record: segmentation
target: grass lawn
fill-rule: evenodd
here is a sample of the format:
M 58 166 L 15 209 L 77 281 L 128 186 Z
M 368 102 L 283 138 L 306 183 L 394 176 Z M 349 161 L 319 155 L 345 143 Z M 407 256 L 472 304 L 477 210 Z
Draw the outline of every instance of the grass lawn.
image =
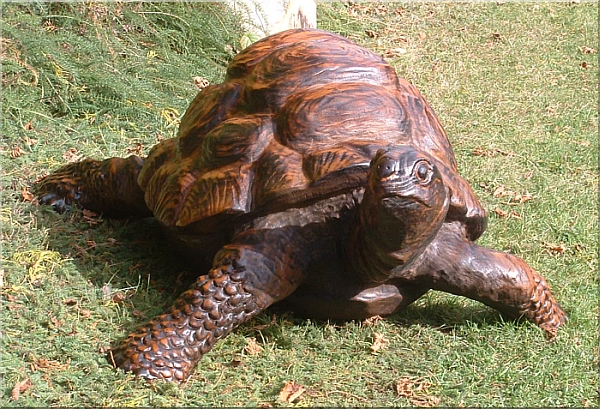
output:
M 202 81 L 221 82 L 228 63 L 245 41 L 238 20 L 219 5 L 196 3 L 27 3 L 2 3 L 2 86 L 1 205 L 2 257 L 1 406 L 422 406 L 598 406 L 598 134 L 597 111 L 598 59 L 598 6 L 594 3 L 402 3 L 321 3 L 318 10 L 320 28 L 340 33 L 385 56 L 401 75 L 415 84 L 430 101 L 450 136 L 460 168 L 490 214 L 489 228 L 479 243 L 519 255 L 545 276 L 571 319 L 551 344 L 533 324 L 507 320 L 490 308 L 460 297 L 431 292 L 404 311 L 384 320 L 338 323 L 303 320 L 286 311 L 271 308 L 214 346 L 186 386 L 140 380 L 112 369 L 102 352 L 151 316 L 163 312 L 199 273 L 175 263 L 157 226 L 151 219 L 136 221 L 98 219 L 78 210 L 64 216 L 31 203 L 28 190 L 37 178 L 76 158 L 143 155 L 159 140 L 174 136 L 180 119 Z M 291 403 L 277 399 L 290 380 L 299 386 L 299 397 Z

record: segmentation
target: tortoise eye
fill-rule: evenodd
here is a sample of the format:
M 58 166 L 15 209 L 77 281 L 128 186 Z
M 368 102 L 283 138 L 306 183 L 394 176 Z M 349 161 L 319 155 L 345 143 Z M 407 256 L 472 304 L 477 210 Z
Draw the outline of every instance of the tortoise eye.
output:
M 433 174 L 433 168 L 429 162 L 424 160 L 421 160 L 414 165 L 413 172 L 414 175 L 420 183 L 424 184 L 428 184 L 432 180 Z

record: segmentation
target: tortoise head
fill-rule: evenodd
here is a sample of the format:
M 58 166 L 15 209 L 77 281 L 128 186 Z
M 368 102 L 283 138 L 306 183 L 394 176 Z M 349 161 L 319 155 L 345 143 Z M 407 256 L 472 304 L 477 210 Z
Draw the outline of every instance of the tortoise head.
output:
M 361 208 L 360 244 L 354 250 L 361 252 L 359 269 L 373 281 L 384 281 L 395 276 L 404 266 L 412 261 L 432 241 L 445 219 L 449 204 L 449 196 L 441 175 L 434 159 L 427 154 L 408 146 L 395 146 L 379 150 L 371 162 L 367 184 Z

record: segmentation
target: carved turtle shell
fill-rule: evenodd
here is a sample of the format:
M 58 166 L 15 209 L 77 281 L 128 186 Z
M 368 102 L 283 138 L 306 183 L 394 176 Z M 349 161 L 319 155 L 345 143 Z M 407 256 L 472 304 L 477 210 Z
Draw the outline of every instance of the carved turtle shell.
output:
M 164 141 L 152 150 L 138 179 L 150 209 L 161 222 L 170 227 L 187 226 L 215 216 L 251 214 L 259 210 L 264 213 L 295 207 L 364 186 L 369 163 L 379 149 L 389 146 L 408 145 L 429 153 L 436 161 L 451 196 L 451 205 L 447 218 L 465 221 L 471 239 L 478 238 L 485 228 L 486 215 L 469 186 L 458 174 L 455 157 L 445 132 L 433 110 L 415 87 L 397 76 L 391 66 L 379 56 L 340 36 L 323 31 L 298 29 L 274 35 L 257 42 L 236 56 L 230 65 L 224 83 L 209 86 L 199 93 L 185 113 L 176 138 Z

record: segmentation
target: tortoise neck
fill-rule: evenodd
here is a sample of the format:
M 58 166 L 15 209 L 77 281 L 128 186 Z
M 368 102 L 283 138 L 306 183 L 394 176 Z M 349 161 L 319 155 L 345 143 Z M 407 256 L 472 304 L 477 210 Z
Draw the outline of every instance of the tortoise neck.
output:
M 364 280 L 372 282 L 383 282 L 400 276 L 405 267 L 411 263 L 435 237 L 445 218 L 449 203 L 447 197 L 441 204 L 438 209 L 429 209 L 411 210 L 407 204 L 405 210 L 390 209 L 380 205 L 372 196 L 366 192 L 359 212 L 360 219 L 352 234 L 349 245 L 349 258 L 353 267 Z
M 404 264 L 406 260 L 397 258 L 390 254 L 382 250 L 380 245 L 373 238 L 373 233 L 366 234 L 364 225 L 360 225 L 355 228 L 350 241 L 349 250 L 349 258 L 354 268 L 363 280 L 373 282 L 384 282 L 388 280 L 392 274 L 392 270 Z

